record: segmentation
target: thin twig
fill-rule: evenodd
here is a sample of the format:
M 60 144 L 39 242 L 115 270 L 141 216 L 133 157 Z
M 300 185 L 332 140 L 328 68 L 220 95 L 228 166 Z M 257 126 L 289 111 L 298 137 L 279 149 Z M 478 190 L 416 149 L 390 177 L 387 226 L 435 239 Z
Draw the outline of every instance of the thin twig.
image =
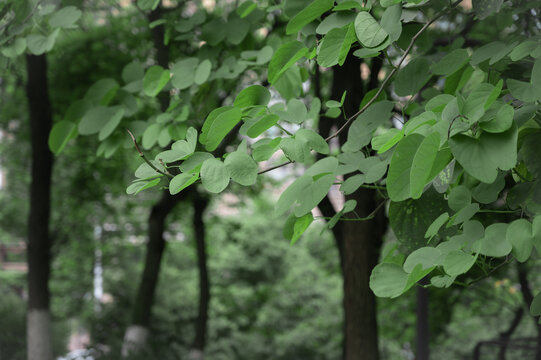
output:
M 167 172 L 162 171 L 155 166 L 152 162 L 150 162 L 141 150 L 138 145 L 135 137 L 129 129 L 126 129 L 130 136 L 134 144 L 134 145 L 140 156 L 151 168 L 160 174 L 171 178 L 175 177 L 173 175 Z
M 276 165 L 272 167 L 262 170 L 258 172 L 258 175 L 271 171 L 289 164 L 294 162 L 290 160 L 288 160 L 288 161 L 278 165 Z
M 279 124 L 276 124 L 278 127 L 279 128 L 283 131 L 290 136 L 294 136 L 294 134 L 290 132 L 283 127 Z

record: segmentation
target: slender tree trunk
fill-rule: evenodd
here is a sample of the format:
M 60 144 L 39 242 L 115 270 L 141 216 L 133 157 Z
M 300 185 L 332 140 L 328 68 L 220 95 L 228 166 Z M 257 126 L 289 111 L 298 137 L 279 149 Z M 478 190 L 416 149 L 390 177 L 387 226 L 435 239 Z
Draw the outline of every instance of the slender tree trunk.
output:
M 28 222 L 28 245 L 27 250 L 28 272 L 27 352 L 27 360 L 52 360 L 51 322 L 49 307 L 49 292 L 48 283 L 50 271 L 50 253 L 51 241 L 49 232 L 51 173 L 52 175 L 53 157 L 48 146 L 48 138 L 52 123 L 52 112 L 48 89 L 46 55 L 35 56 L 27 55 L 26 60 L 28 77 L 27 82 L 27 94 L 29 107 L 32 155 L 30 195 L 30 206 Z
M 165 242 L 163 238 L 163 234 L 165 227 L 165 219 L 179 200 L 179 196 L 171 196 L 168 191 L 164 191 L 159 202 L 153 206 L 148 220 L 148 242 L 144 268 L 133 310 L 132 323 L 125 332 L 122 350 L 122 357 L 128 357 L 130 353 L 136 351 L 144 346 L 148 337 L 152 306 L 157 285 L 163 253 L 165 248 Z M 163 24 L 152 28 L 152 36 L 155 49 L 157 63 L 164 68 L 168 68 L 169 56 L 169 49 L 164 43 L 164 29 Z M 167 93 L 159 93 L 158 98 L 162 112 L 167 110 L 169 99 Z M 163 10 L 159 7 L 147 15 L 149 22 L 160 20 Z
M 420 286 L 416 288 L 417 307 L 416 310 L 417 315 L 416 332 L 416 360 L 429 360 L 429 289 Z M 425 278 L 420 281 L 421 286 L 428 284 L 427 278 Z
M 527 269 L 525 264 L 518 264 L 517 266 L 519 282 L 521 287 L 522 296 L 527 309 L 529 309 L 534 297 L 530 287 L 529 282 L 527 278 Z M 537 331 L 537 336 L 536 351 L 535 360 L 541 360 L 541 326 L 538 322 L 538 317 L 533 318 Z
M 122 356 L 127 357 L 131 352 L 136 351 L 144 346 L 148 337 L 148 330 L 151 318 L 151 313 L 158 281 L 161 263 L 166 244 L 163 235 L 165 228 L 165 223 L 167 215 L 171 212 L 180 198 L 178 195 L 172 196 L 167 192 L 163 192 L 160 201 L 152 207 L 148 222 L 148 238 L 147 249 L 143 273 L 136 298 L 132 318 L 132 323 L 126 331 L 122 351 Z
M 194 212 L 193 219 L 193 225 L 195 236 L 198 262 L 199 278 L 199 298 L 198 315 L 196 321 L 195 332 L 195 336 L 189 358 L 192 360 L 202 360 L 204 357 L 204 350 L 206 339 L 208 316 L 208 311 L 210 299 L 210 285 L 207 264 L 207 258 L 205 238 L 205 225 L 203 219 L 204 212 L 208 204 L 208 200 L 200 196 L 196 196 L 193 201 Z

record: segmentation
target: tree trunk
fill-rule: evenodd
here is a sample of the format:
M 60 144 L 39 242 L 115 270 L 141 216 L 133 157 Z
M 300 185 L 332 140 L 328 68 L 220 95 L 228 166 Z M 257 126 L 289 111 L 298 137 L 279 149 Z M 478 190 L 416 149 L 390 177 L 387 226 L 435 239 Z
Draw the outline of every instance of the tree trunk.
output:
M 534 297 L 529 285 L 527 277 L 527 269 L 525 264 L 517 264 L 518 269 L 518 276 L 522 294 L 523 295 L 523 299 L 527 309 L 529 310 Z M 537 336 L 536 351 L 535 360 L 541 360 L 541 326 L 538 322 L 538 317 L 534 317 L 533 320 L 535 324 L 537 331 Z
M 154 296 L 157 284 L 163 252 L 165 248 L 165 242 L 163 238 L 166 217 L 178 202 L 179 196 L 171 196 L 167 190 L 163 192 L 161 200 L 152 207 L 148 222 L 148 237 L 147 250 L 144 269 L 134 307 L 132 318 L 132 323 L 125 332 L 121 355 L 126 358 L 130 353 L 142 348 L 146 343 L 148 336 L 152 306 L 154 301 Z M 152 28 L 152 36 L 155 49 L 157 63 L 164 68 L 168 68 L 169 56 L 169 49 L 164 43 L 164 29 L 163 24 Z M 158 96 L 161 110 L 166 111 L 169 99 L 168 94 L 161 92 Z M 159 6 L 148 15 L 148 21 L 152 22 L 160 19 L 163 11 Z
M 416 331 L 416 360 L 429 360 L 429 289 L 420 286 L 416 288 L 416 296 L 417 300 L 416 309 L 417 316 Z M 424 278 L 419 282 L 422 286 L 428 284 L 428 279 Z
M 378 262 L 382 240 L 386 227 L 386 219 L 383 209 L 380 209 L 370 221 L 348 221 L 340 222 L 334 233 L 341 235 L 341 240 L 337 241 L 341 257 L 342 264 L 344 297 L 343 301 L 344 315 L 344 337 L 343 360 L 379 360 L 377 313 L 375 296 L 369 287 L 369 281 L 372 270 Z M 345 89 L 347 91 L 346 100 L 344 104 L 345 113 L 350 116 L 356 112 L 365 93 L 360 71 L 361 61 L 350 55 L 342 66 L 333 67 L 333 78 L 331 98 L 339 101 Z M 352 199 L 357 201 L 355 212 L 361 217 L 366 217 L 377 208 L 376 193 L 373 189 L 361 189 L 346 197 L 346 201 Z M 370 87 L 380 68 L 380 59 L 374 59 L 372 65 L 373 71 L 368 86 Z M 346 141 L 347 132 L 343 132 L 339 138 L 341 145 Z M 330 132 L 330 123 L 328 122 L 325 130 Z
M 344 356 L 345 360 L 379 360 L 376 298 L 369 287 L 369 281 L 372 270 L 377 264 L 383 236 L 385 231 L 386 223 L 384 212 L 381 208 L 375 218 L 367 221 L 346 221 L 342 222 L 344 251 L 344 307 L 346 331 L 345 352 Z M 356 213 L 361 217 L 367 217 L 376 207 L 376 192 L 371 189 L 360 189 L 345 199 L 357 200 Z
M 139 349 L 145 345 L 148 335 L 148 328 L 150 324 L 151 312 L 158 281 L 161 262 L 166 243 L 163 237 L 166 217 L 174 208 L 180 198 L 178 195 L 172 196 L 165 190 L 159 202 L 152 207 L 148 222 L 148 238 L 147 249 L 143 273 L 136 298 L 132 318 L 132 324 L 127 328 L 122 349 L 122 356 L 127 357 L 130 353 Z
M 200 196 L 196 196 L 193 201 L 194 212 L 193 225 L 195 236 L 198 262 L 199 278 L 199 298 L 198 315 L 196 321 L 195 332 L 195 336 L 189 358 L 192 360 L 203 360 L 204 350 L 206 340 L 208 313 L 210 298 L 210 287 L 207 264 L 207 257 L 205 239 L 205 227 L 203 219 L 204 212 L 208 204 L 208 200 Z
M 50 254 L 51 240 L 49 234 L 50 200 L 51 177 L 53 162 L 53 157 L 48 146 L 48 138 L 52 125 L 52 112 L 48 90 L 46 55 L 35 56 L 27 55 L 26 60 L 28 77 L 27 82 L 27 93 L 30 117 L 30 122 L 32 157 L 30 195 L 30 205 L 28 223 L 28 243 L 27 250 L 28 272 L 27 356 L 27 360 L 52 360 L 51 322 L 49 308 L 49 292 L 48 283 L 50 271 Z

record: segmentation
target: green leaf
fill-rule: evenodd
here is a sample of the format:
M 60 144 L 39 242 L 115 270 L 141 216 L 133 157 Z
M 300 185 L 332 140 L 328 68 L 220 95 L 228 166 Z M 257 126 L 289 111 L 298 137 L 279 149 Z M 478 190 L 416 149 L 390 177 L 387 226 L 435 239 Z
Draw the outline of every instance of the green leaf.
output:
M 400 141 L 393 154 L 388 172 L 386 185 L 389 196 L 395 202 L 404 200 L 411 197 L 411 170 L 415 155 L 421 144 L 425 138 L 421 135 L 417 134 L 411 134 Z
M 533 316 L 540 316 L 541 314 L 541 292 L 539 292 L 534 298 L 531 304 L 530 305 L 530 314 Z
M 294 214 L 298 217 L 306 214 L 312 211 L 321 201 L 328 193 L 335 180 L 335 174 L 328 174 L 320 177 L 307 187 L 302 190 L 299 194 L 297 199 L 298 205 L 294 210 Z
M 111 109 L 114 109 L 114 113 L 104 125 L 99 132 L 98 139 L 102 141 L 109 137 L 117 127 L 120 123 L 124 115 L 124 108 L 116 106 Z
M 61 9 L 53 14 L 49 20 L 49 25 L 54 28 L 68 28 L 73 26 L 77 21 L 81 17 L 82 13 L 80 10 L 73 6 L 66 6 Z
M 345 27 L 346 25 L 350 25 L 354 20 L 356 16 L 356 13 L 351 11 L 343 11 L 339 12 L 335 12 L 324 18 L 322 22 L 318 26 L 316 29 L 316 33 L 319 34 L 324 35 L 330 32 L 331 30 Z M 356 38 L 354 34 L 354 41 Z
M 354 26 L 351 24 L 345 27 L 333 29 L 328 32 L 323 38 L 318 53 L 318 57 L 317 59 L 320 66 L 327 67 L 331 67 L 337 64 L 342 65 L 344 62 L 348 54 L 352 44 L 355 40 Z
M 489 184 L 495 181 L 498 174 L 498 169 L 505 170 L 510 170 L 515 166 L 517 159 L 517 138 L 518 132 L 516 126 L 505 132 L 493 134 L 489 133 L 482 133 L 478 140 L 465 135 L 460 134 L 452 137 L 449 141 L 450 148 L 454 156 L 457 160 L 468 173 L 481 181 Z
M 257 9 L 257 5 L 255 2 L 251 1 L 246 1 L 242 3 L 237 7 L 236 12 L 241 18 L 244 18 L 249 15 L 256 9 Z
M 199 177 L 199 175 L 197 174 L 182 173 L 175 176 L 170 182 L 169 187 L 169 191 L 171 195 L 174 195 L 178 193 L 195 182 Z
M 296 219 L 293 228 L 293 235 L 290 240 L 290 244 L 293 246 L 302 235 L 313 221 L 314 219 L 312 213 L 309 213 L 305 215 L 297 218 Z
M 87 91 L 83 98 L 92 104 L 98 105 L 102 105 L 106 106 L 113 100 L 116 95 L 119 88 L 119 84 L 113 79 L 109 78 L 105 78 L 99 80 L 92 85 Z
M 520 100 L 528 103 L 530 102 L 534 102 L 541 99 L 541 85 L 534 84 L 513 79 L 507 79 L 506 83 L 509 90 L 514 97 Z
M 228 185 L 230 181 L 230 177 L 229 173 L 225 164 L 219 160 L 212 158 L 204 161 L 202 165 L 200 174 L 203 187 L 208 191 L 212 193 L 219 193 L 223 191 Z
M 158 140 L 159 135 L 162 129 L 162 125 L 160 124 L 151 124 L 151 125 L 147 127 L 143 134 L 142 140 L 142 144 L 143 148 L 148 150 L 154 146 Z
M 183 90 L 188 88 L 194 83 L 196 71 L 198 68 L 199 59 L 191 57 L 179 61 L 174 64 L 171 69 L 172 76 L 171 81 L 173 87 Z
M 366 11 L 362 11 L 358 13 L 355 19 L 355 31 L 358 39 L 363 46 L 369 48 L 373 48 L 379 45 L 384 42 L 388 35 L 387 31 L 373 18 L 371 14 Z
M 378 126 L 382 125 L 390 119 L 394 103 L 389 101 L 380 101 L 373 104 L 365 111 L 355 119 L 348 130 L 348 135 L 346 143 L 342 147 L 343 152 L 354 152 L 359 150 L 370 143 L 373 134 L 378 127 Z
M 417 57 L 409 62 L 406 66 L 399 71 L 394 81 L 394 89 L 397 95 L 402 96 L 413 95 L 420 91 L 423 86 L 427 83 L 431 76 L 430 71 L 430 63 L 425 57 Z
M 291 19 L 287 25 L 286 30 L 286 34 L 289 35 L 294 34 L 298 32 L 306 25 L 312 21 L 316 19 L 328 10 L 332 8 L 334 4 L 334 0 L 315 0 L 305 7 Z
M 447 254 L 443 262 L 444 271 L 451 276 L 457 276 L 465 273 L 470 270 L 475 263 L 477 256 L 470 255 L 461 250 L 453 250 Z
M 268 140 L 266 142 L 256 146 L 254 143 L 252 155 L 255 161 L 265 161 L 270 159 L 270 158 L 279 148 L 282 138 L 276 138 L 271 140 L 269 139 L 262 139 L 262 141 Z
M 431 247 L 423 247 L 414 251 L 408 256 L 403 265 L 404 272 L 411 273 L 417 265 L 421 265 L 423 270 L 431 268 L 439 265 L 439 258 L 441 257 L 441 253 L 438 249 Z
M 255 184 L 257 177 L 258 171 L 258 167 L 256 163 L 247 153 L 239 151 L 235 151 L 227 156 L 225 160 L 225 164 L 233 181 L 237 182 L 239 184 L 245 186 L 249 186 Z
M 201 132 L 199 140 L 201 144 L 205 144 L 207 137 L 208 132 L 216 118 L 223 113 L 232 109 L 233 109 L 233 106 L 224 106 L 226 107 L 222 107 L 212 110 L 207 117 L 205 121 L 201 130 Z
M 450 208 L 455 211 L 459 211 L 471 203 L 471 192 L 465 185 L 460 185 L 452 189 L 448 197 L 448 203 Z
M 538 44 L 537 42 L 532 40 L 531 40 L 526 41 L 521 43 L 513 49 L 509 55 L 512 61 L 518 61 L 529 55 L 537 48 Z
M 97 133 L 104 129 L 110 130 L 109 127 L 116 126 L 122 117 L 124 110 L 120 107 L 111 107 L 97 106 L 86 112 L 78 126 L 78 130 L 81 135 L 89 135 Z M 106 127 L 109 123 L 110 125 Z
M 437 234 L 442 226 L 447 222 L 449 218 L 449 214 L 446 212 L 442 214 L 439 217 L 434 220 L 425 233 L 424 237 L 430 240 Z
M 235 45 L 239 45 L 246 37 L 250 29 L 250 23 L 246 20 L 241 18 L 230 16 L 227 22 L 227 39 L 231 44 Z
M 217 18 L 205 23 L 202 28 L 201 39 L 207 42 L 211 46 L 215 46 L 221 43 L 226 37 L 228 33 L 227 30 L 227 25 L 222 18 Z
M 475 203 L 472 203 L 459 210 L 456 214 L 451 217 L 448 223 L 447 227 L 449 227 L 453 225 L 458 225 L 462 223 L 471 219 L 479 210 L 479 204 Z
M 275 212 L 276 215 L 279 216 L 283 214 L 295 203 L 300 192 L 302 191 L 313 183 L 312 176 L 305 174 L 294 181 L 281 195 L 276 205 Z
M 408 278 L 408 274 L 403 269 L 400 265 L 388 263 L 381 263 L 374 268 L 370 277 L 370 288 L 377 297 L 393 298 L 401 295 L 405 289 Z
M 204 142 L 205 148 L 209 151 L 214 151 L 218 146 L 224 138 L 235 126 L 241 119 L 242 113 L 240 109 L 236 108 L 232 108 L 219 114 L 214 120 L 210 126 L 210 128 L 207 133 L 205 143 Z
M 69 140 L 75 138 L 77 135 L 77 126 L 73 122 L 67 121 L 60 121 L 54 125 L 50 132 L 48 142 L 50 150 L 56 155 L 60 154 L 67 144 Z
M 208 159 L 212 159 L 213 155 L 207 152 L 195 152 L 185 159 L 179 167 L 179 170 L 184 173 L 188 172 L 193 173 L 194 171 L 199 172 L 200 169 L 203 162 Z
M 373 149 L 377 150 L 378 154 L 384 153 L 390 149 L 400 141 L 404 136 L 404 130 L 400 130 L 395 128 L 391 128 L 384 133 L 376 136 L 372 138 L 371 143 Z
M 299 139 L 293 138 L 284 138 L 280 143 L 280 147 L 286 156 L 291 160 L 296 162 L 303 163 L 307 161 L 311 158 L 310 153 L 310 147 L 306 142 Z
M 488 226 L 485 230 L 485 236 L 480 240 L 473 245 L 473 250 L 478 252 L 483 255 L 494 257 L 503 257 L 511 253 L 512 249 L 512 245 L 507 241 L 506 236 L 507 229 L 510 224 L 504 223 L 496 223 Z
M 475 87 L 473 91 L 469 94 L 463 107 L 462 114 L 467 117 L 469 123 L 471 124 L 479 120 L 485 112 L 492 105 L 499 95 L 503 85 L 503 81 L 500 80 L 496 86 L 486 83 L 482 83 Z
M 254 124 L 249 127 L 247 131 L 247 135 L 252 138 L 256 138 L 267 130 L 276 125 L 279 119 L 279 116 L 274 114 L 268 114 L 258 119 Z
M 467 49 L 456 49 L 442 58 L 438 63 L 434 64 L 431 68 L 432 72 L 437 75 L 443 75 L 447 76 L 453 74 L 462 68 L 469 60 L 469 55 Z
M 434 132 L 423 139 L 416 151 L 411 164 L 410 175 L 410 192 L 413 199 L 419 198 L 422 194 L 424 188 L 435 176 L 433 169 L 439 151 L 440 137 L 438 133 Z
M 446 200 L 432 188 L 424 192 L 420 199 L 414 200 L 410 199 L 400 202 L 391 202 L 389 208 L 389 221 L 392 229 L 399 241 L 411 249 L 415 249 L 426 245 L 426 240 L 424 240 L 424 236 L 430 226 L 439 215 L 449 211 Z
M 169 70 L 164 69 L 160 66 L 156 65 L 149 68 L 146 72 L 143 81 L 143 90 L 147 96 L 155 97 L 165 86 L 169 82 L 170 76 Z
M 399 39 L 402 31 L 401 17 L 402 13 L 402 7 L 400 4 L 396 4 L 387 8 L 384 12 L 381 19 L 381 25 L 384 30 L 388 33 L 391 41 L 393 42 Z
M 244 108 L 254 106 L 265 106 L 270 102 L 271 95 L 268 89 L 260 85 L 253 85 L 243 89 L 237 96 L 234 102 L 234 107 Z
M 200 85 L 206 82 L 209 77 L 212 68 L 212 64 L 210 60 L 206 59 L 201 62 L 198 66 L 195 72 L 194 78 L 194 82 L 198 85 Z
M 155 186 L 158 185 L 161 179 L 160 178 L 156 178 L 156 179 L 149 181 L 139 181 L 132 184 L 126 189 L 126 193 L 129 195 L 133 194 L 135 195 L 144 190 Z
M 124 67 L 122 71 L 121 77 L 125 83 L 130 83 L 135 81 L 142 80 L 144 77 L 144 69 L 143 65 L 138 61 L 136 60 L 131 62 Z
M 474 51 L 470 62 L 472 66 L 476 66 L 489 59 L 497 55 L 502 52 L 507 48 L 506 44 L 499 41 L 495 41 L 482 46 Z
M 481 128 L 485 131 L 493 133 L 498 133 L 503 132 L 508 130 L 512 127 L 513 123 L 514 115 L 514 108 L 510 105 L 504 104 L 497 109 L 492 109 L 487 112 L 480 120 L 479 124 Z
M 27 36 L 26 40 L 27 46 L 30 52 L 35 55 L 41 55 L 52 50 L 53 48 L 60 30 L 58 27 L 57 29 L 47 36 L 39 34 L 31 34 Z
M 480 203 L 485 204 L 490 204 L 498 199 L 499 194 L 505 185 L 505 181 L 504 176 L 500 176 L 491 184 L 482 183 L 482 182 L 475 187 L 472 192 L 472 197 Z
M 533 247 L 533 239 L 532 224 L 528 220 L 524 219 L 518 219 L 509 224 L 507 229 L 506 236 L 507 242 L 511 243 L 513 256 L 520 262 L 525 262 L 530 257 Z
M 321 154 L 329 154 L 329 146 L 327 142 L 318 134 L 312 130 L 306 129 L 299 129 L 295 134 L 295 138 L 302 141 L 306 142 L 310 148 Z
M 357 174 L 347 178 L 341 185 L 340 187 L 340 191 L 344 193 L 346 195 L 352 194 L 354 192 L 361 186 L 366 182 L 364 181 L 365 177 L 364 174 Z
M 268 79 L 269 83 L 274 84 L 282 74 L 299 60 L 303 57 L 308 55 L 308 49 L 301 42 L 297 41 L 292 41 L 281 45 L 278 49 L 274 54 L 269 64 L 268 69 Z
M 155 10 L 158 6 L 160 2 L 160 0 L 137 0 L 137 6 L 142 10 Z
M 14 58 L 20 55 L 25 51 L 27 44 L 26 38 L 18 37 L 13 42 L 10 46 L 4 46 L 2 49 L 2 54 L 7 57 L 10 58 Z

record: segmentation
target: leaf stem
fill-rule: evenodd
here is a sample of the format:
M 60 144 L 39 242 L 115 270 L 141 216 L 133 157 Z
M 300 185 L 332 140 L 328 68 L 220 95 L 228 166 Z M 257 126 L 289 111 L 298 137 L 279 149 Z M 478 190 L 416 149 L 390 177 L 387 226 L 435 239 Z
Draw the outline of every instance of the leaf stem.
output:
M 152 162 L 150 162 L 144 154 L 139 147 L 135 137 L 129 129 L 126 129 L 130 136 L 134 144 L 134 145 L 140 156 L 151 168 L 160 174 L 171 178 L 175 177 L 166 170 L 167 172 L 162 171 L 155 166 Z

